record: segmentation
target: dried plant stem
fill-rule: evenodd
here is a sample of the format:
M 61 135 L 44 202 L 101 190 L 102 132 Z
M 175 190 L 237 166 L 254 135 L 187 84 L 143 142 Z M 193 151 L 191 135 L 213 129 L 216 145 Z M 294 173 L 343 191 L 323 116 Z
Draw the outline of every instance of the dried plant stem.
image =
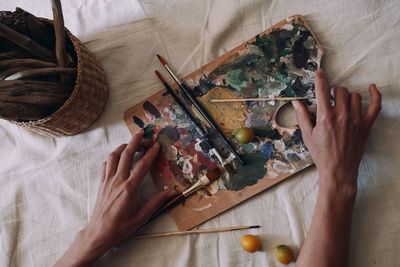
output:
M 55 106 L 59 106 L 63 104 L 69 95 L 60 84 L 51 82 L 33 81 L 0 81 L 0 101 L 17 103 L 34 104 Z
M 13 74 L 27 69 L 28 68 L 22 67 L 17 67 L 13 68 L 7 69 L 0 73 L 0 80 L 3 80 L 9 76 Z
M 21 67 L 25 67 L 25 68 L 29 67 L 34 68 L 38 67 L 43 68 L 54 67 L 58 66 L 54 63 L 48 62 L 36 59 L 9 59 L 1 61 L 0 62 L 0 70 L 12 68 Z
M 33 56 L 29 53 L 21 50 L 22 51 L 9 51 L 1 53 L 0 54 L 0 60 L 14 59 L 23 58 L 28 58 Z
M 0 24 L 0 36 L 1 36 L 18 45 L 28 51 L 34 55 L 44 59 L 47 61 L 51 62 L 55 62 L 56 60 L 53 53 L 51 51 L 37 43 L 28 37 L 20 33 L 1 23 Z
M 50 75 L 64 74 L 71 75 L 77 72 L 75 68 L 40 68 L 38 69 L 29 69 L 20 71 L 9 76 L 4 79 L 5 80 L 14 80 L 30 78 L 41 76 L 52 76 Z
M 68 65 L 68 61 L 66 49 L 65 40 L 64 22 L 61 4 L 60 0 L 51 0 L 53 14 L 54 28 L 56 40 L 55 50 L 56 54 L 57 62 L 59 66 L 64 67 Z
M 39 120 L 49 115 L 56 110 L 57 106 L 41 105 L 35 104 L 17 103 L 4 101 L 0 101 L 0 117 L 8 120 L 25 121 Z

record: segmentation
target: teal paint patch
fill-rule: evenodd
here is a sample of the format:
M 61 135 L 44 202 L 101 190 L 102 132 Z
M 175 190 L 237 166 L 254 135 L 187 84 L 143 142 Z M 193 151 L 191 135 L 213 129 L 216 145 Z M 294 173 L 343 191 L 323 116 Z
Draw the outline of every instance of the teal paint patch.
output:
M 253 152 L 256 148 L 256 146 L 255 145 L 251 143 L 246 143 L 248 144 L 242 144 L 242 148 L 245 153 L 249 153 Z
M 227 74 L 227 80 L 229 85 L 237 91 L 240 91 L 242 87 L 246 87 L 247 85 L 247 81 L 243 80 L 243 77 L 241 77 L 243 71 L 240 69 L 236 69 L 229 71 Z
M 143 128 L 144 132 L 143 138 L 148 139 L 152 138 L 155 132 L 154 133 L 154 128 L 157 126 L 153 124 L 149 124 L 147 125 Z
M 256 184 L 257 182 L 265 176 L 267 170 L 264 166 L 267 161 L 265 153 L 258 151 L 249 155 L 245 155 L 244 158 L 246 165 L 241 165 L 235 158 L 235 162 L 238 169 L 234 173 L 230 175 L 229 179 L 224 179 L 223 183 L 228 190 L 239 191 L 243 189 L 248 186 Z

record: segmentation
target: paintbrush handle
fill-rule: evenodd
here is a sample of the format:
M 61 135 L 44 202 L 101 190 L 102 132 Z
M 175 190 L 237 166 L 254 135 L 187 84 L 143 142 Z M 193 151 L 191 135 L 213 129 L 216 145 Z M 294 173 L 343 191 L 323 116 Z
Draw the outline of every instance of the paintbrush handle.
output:
M 191 93 L 184 83 L 180 82 L 179 85 L 180 87 L 193 104 L 203 117 L 209 124 L 217 133 L 221 138 L 225 144 L 228 148 L 234 155 L 242 165 L 246 165 L 244 161 L 234 148 L 231 145 L 224 135 L 213 120 L 209 116 L 206 111 L 193 95 Z
M 173 207 L 184 199 L 186 197 L 182 194 L 184 193 L 179 193 L 178 195 L 171 200 L 168 201 L 157 210 L 151 217 L 147 223 L 154 219 L 155 218 L 160 214 L 169 209 Z
M 214 154 L 217 158 L 221 165 L 224 167 L 228 164 L 227 163 L 211 143 L 203 129 L 198 124 L 194 118 L 191 114 L 187 109 L 185 105 L 176 94 L 174 91 L 164 79 L 161 74 L 157 71 L 155 71 L 156 74 L 165 87 L 167 91 L 172 97 L 181 109 L 183 112 L 191 121 L 194 124 L 197 131 L 203 139 L 204 140 L 212 147 L 212 150 Z
M 184 235 L 191 234 L 206 233 L 225 232 L 229 231 L 242 230 L 254 228 L 259 228 L 259 226 L 238 226 L 234 227 L 228 227 L 220 228 L 208 229 L 204 229 L 188 231 L 183 231 L 164 233 L 152 234 L 138 235 L 134 237 L 137 239 L 147 238 L 162 237 L 169 236 Z
M 236 150 L 237 149 L 233 148 L 224 135 L 213 120 L 209 116 L 206 111 L 202 106 L 197 100 L 195 96 L 192 95 L 190 91 L 186 86 L 186 85 L 179 80 L 175 75 L 166 62 L 161 56 L 157 55 L 157 56 L 163 65 L 172 77 L 178 84 L 185 94 L 190 100 L 191 102 L 201 114 L 202 116 L 216 132 L 228 148 L 234 155 L 236 158 L 240 163 L 240 164 L 245 165 L 244 161 Z
M 277 101 L 275 100 L 284 101 L 301 100 L 312 99 L 316 97 L 312 96 L 306 96 L 304 97 L 269 97 L 249 98 L 245 98 L 225 99 L 212 99 L 211 102 L 216 103 L 235 102 L 257 101 Z

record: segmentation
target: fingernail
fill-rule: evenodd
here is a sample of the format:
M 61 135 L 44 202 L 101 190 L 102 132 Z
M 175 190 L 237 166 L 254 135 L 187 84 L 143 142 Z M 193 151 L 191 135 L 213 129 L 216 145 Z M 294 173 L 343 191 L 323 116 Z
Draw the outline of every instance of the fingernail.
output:
M 144 131 L 141 127 L 140 130 L 139 128 L 135 134 L 140 134 L 144 133 Z
M 293 107 L 296 109 L 300 108 L 299 107 L 299 105 L 298 100 L 295 100 L 291 102 Z

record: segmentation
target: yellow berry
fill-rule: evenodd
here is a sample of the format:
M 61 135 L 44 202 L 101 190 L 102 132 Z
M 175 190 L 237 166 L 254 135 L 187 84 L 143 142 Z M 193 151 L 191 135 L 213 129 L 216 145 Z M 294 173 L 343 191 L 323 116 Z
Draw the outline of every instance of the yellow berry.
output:
M 255 252 L 259 250 L 261 244 L 260 240 L 257 236 L 251 235 L 245 235 L 241 238 L 240 242 L 243 249 L 251 253 Z
M 276 247 L 275 248 L 275 256 L 276 258 L 279 262 L 284 264 L 288 264 L 293 260 L 294 256 L 293 252 L 288 246 L 284 245 L 280 245 Z
M 237 141 L 241 143 L 247 143 L 251 142 L 254 136 L 253 130 L 251 128 L 243 127 L 236 130 L 234 136 Z

